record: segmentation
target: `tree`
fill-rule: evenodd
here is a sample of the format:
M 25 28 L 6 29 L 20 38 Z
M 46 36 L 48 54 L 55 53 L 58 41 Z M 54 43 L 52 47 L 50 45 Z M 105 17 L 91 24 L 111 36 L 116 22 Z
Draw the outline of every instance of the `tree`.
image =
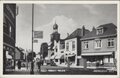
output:
M 33 60 L 34 58 L 35 56 L 36 58 L 36 53 L 34 52 L 30 52 L 29 54 L 28 52 L 27 59 L 29 62 Z
M 45 58 L 48 54 L 48 44 L 46 43 L 42 43 L 41 46 L 40 52 L 43 57 L 44 60 Z

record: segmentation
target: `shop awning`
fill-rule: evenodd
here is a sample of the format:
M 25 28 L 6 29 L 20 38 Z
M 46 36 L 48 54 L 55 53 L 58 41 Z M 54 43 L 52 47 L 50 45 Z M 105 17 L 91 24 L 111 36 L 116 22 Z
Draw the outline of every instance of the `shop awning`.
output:
M 78 60 L 79 59 L 83 58 L 81 56 L 77 56 Z
M 56 55 L 53 55 L 53 57 L 52 55 L 50 59 L 55 59 Z
M 46 57 L 45 60 L 50 60 L 50 58 L 48 57 Z
M 55 59 L 64 59 L 64 55 L 60 54 L 56 56 Z
M 74 54 L 71 54 L 67 55 L 67 57 L 72 57 L 76 55 Z
M 12 56 L 8 54 L 6 54 L 6 58 L 8 59 L 12 59 Z
M 112 52 L 95 52 L 97 53 L 93 52 L 88 52 L 90 53 L 86 52 L 88 53 L 83 53 L 80 55 L 85 56 L 95 56 L 108 55 L 112 55 L 114 53 Z
M 64 55 L 62 55 L 60 59 L 64 59 Z

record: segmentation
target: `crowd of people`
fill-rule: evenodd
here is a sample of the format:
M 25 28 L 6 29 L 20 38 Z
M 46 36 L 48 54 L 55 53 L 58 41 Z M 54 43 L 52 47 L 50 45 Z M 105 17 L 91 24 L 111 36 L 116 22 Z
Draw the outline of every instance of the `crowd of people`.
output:
M 44 61 L 42 60 L 37 60 L 35 61 L 34 59 L 32 63 L 32 61 L 28 63 L 32 64 L 29 66 L 34 69 L 35 65 L 36 64 L 38 71 L 40 71 L 42 64 L 43 66 Z M 22 62 L 24 61 L 18 60 L 17 63 L 17 68 L 20 70 L 22 66 Z M 27 62 L 24 63 L 26 63 L 25 67 L 29 68 L 27 66 Z

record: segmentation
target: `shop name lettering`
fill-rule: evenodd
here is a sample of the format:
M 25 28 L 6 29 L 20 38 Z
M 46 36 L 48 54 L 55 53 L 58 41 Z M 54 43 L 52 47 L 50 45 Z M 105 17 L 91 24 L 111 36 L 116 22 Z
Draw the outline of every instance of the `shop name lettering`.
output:
M 47 70 L 48 69 L 44 70 L 41 70 L 41 72 L 65 72 L 65 70 L 55 70 L 51 69 Z

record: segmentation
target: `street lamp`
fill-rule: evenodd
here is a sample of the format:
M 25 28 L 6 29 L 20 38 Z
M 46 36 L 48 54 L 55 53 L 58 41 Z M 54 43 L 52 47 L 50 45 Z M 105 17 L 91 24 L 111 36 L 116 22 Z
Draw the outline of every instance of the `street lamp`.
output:
M 31 67 L 30 74 L 34 74 L 34 64 L 33 60 L 34 56 L 33 55 L 34 51 L 33 53 L 33 32 L 34 20 L 34 4 L 32 4 L 32 58 Z

